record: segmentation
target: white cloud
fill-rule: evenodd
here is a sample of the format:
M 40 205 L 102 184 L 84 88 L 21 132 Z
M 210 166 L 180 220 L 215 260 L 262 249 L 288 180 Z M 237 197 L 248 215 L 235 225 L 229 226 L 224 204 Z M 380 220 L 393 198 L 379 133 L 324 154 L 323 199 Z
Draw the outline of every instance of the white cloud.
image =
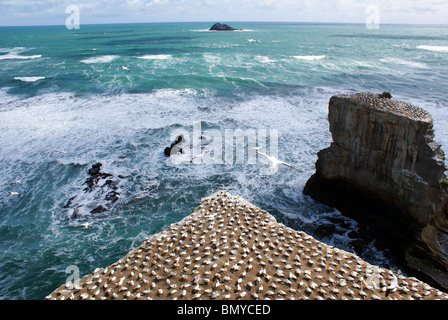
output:
M 139 0 L 4 0 L 0 0 L 0 10 L 2 17 L 0 24 L 46 24 L 50 22 L 56 24 L 63 24 L 65 20 L 65 8 L 69 5 L 74 4 L 80 6 L 83 23 L 126 22 L 179 21 L 212 21 L 216 20 L 229 21 L 257 21 L 334 22 L 355 22 L 364 23 L 366 16 L 366 8 L 371 5 L 377 5 L 380 10 L 382 23 L 448 23 L 448 0 L 309 0 Z

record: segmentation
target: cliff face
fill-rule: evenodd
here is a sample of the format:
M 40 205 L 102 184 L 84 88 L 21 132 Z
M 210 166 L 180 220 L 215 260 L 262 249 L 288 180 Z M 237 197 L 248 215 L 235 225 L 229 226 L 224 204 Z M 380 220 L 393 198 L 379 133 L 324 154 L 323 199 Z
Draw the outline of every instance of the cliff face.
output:
M 329 120 L 333 141 L 330 147 L 319 152 L 316 164 L 316 173 L 310 178 L 305 187 L 304 192 L 316 200 L 337 208 L 344 213 L 357 217 L 361 217 L 404 250 L 408 265 L 426 273 L 438 268 L 448 276 L 448 224 L 446 200 L 447 196 L 445 178 L 444 154 L 434 139 L 433 121 L 430 114 L 424 110 L 415 106 L 369 93 L 332 96 L 329 105 Z M 436 280 L 444 286 L 448 289 L 448 280 Z M 426 257 L 428 250 L 431 257 Z

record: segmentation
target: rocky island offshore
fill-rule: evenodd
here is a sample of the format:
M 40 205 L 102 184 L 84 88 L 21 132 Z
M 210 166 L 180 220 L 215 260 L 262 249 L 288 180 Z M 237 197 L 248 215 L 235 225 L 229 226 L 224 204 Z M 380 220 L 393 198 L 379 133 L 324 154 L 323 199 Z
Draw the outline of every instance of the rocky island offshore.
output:
M 421 108 L 393 99 L 389 96 L 370 93 L 361 93 L 349 95 L 340 95 L 330 98 L 328 118 L 333 141 L 330 147 L 319 152 L 316 164 L 316 172 L 305 185 L 304 193 L 316 200 L 333 207 L 354 218 L 365 222 L 399 254 L 413 271 L 422 273 L 443 288 L 448 289 L 448 235 L 447 180 L 445 174 L 444 155 L 439 144 L 434 141 L 433 121 L 431 115 Z
M 229 25 L 227 24 L 220 23 L 216 23 L 208 30 L 211 31 L 232 31 L 243 30 L 241 29 L 235 29 Z

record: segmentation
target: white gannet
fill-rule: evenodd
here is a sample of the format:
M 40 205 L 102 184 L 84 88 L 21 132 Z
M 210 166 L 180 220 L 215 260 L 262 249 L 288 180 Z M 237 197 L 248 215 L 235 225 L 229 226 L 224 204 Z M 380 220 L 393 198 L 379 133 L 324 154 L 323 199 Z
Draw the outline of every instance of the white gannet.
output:
M 86 229 L 89 227 L 90 223 L 89 222 L 86 222 L 81 224 L 79 225 L 83 227 Z
M 59 150 L 54 151 L 62 154 L 67 154 L 67 152 Z
M 122 66 L 122 69 L 125 70 L 130 71 L 128 67 L 124 66 Z
M 383 291 L 385 291 L 387 297 L 392 291 L 392 293 L 397 291 L 398 287 L 399 289 L 398 281 L 397 277 L 394 275 L 393 274 L 393 278 L 389 286 L 385 287 L 383 287 Z
M 278 165 L 281 164 L 282 164 L 291 168 L 297 171 L 301 172 L 301 171 L 290 164 L 280 160 L 272 156 L 270 156 L 261 152 L 257 150 L 259 147 L 256 149 L 247 149 L 250 151 L 254 152 L 263 156 L 267 158 L 270 162 L 270 169 L 274 171 L 275 171 L 278 169 Z
M 205 155 L 206 154 L 210 152 L 209 150 L 204 150 L 201 154 L 193 156 L 193 157 L 191 161 L 191 163 L 195 160 L 193 159 L 199 158 L 197 159 L 202 159 Z
M 21 194 L 17 192 L 9 192 L 10 194 L 10 196 L 19 195 Z
M 24 178 L 20 178 L 22 179 L 17 179 L 10 183 L 15 184 L 21 184 L 22 182 L 22 180 L 26 179 Z

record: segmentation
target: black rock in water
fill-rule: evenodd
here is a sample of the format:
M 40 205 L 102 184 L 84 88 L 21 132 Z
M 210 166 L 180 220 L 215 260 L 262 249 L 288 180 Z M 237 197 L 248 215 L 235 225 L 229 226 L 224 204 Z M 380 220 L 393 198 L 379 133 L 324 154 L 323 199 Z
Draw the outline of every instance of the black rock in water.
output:
M 182 154 L 184 153 L 181 147 L 180 147 L 185 141 L 183 135 L 181 135 L 177 137 L 175 142 L 170 145 L 172 146 L 164 148 L 164 152 L 165 156 L 169 157 L 174 154 L 180 153 Z
M 95 214 L 101 213 L 108 210 L 107 209 L 107 208 L 102 205 L 101 205 L 97 207 L 91 211 L 90 212 L 90 213 Z
M 230 26 L 226 24 L 220 23 L 216 23 L 208 30 L 211 31 L 229 31 L 242 30 L 240 29 L 235 29 Z
M 112 209 L 115 202 L 119 201 L 120 195 L 118 183 L 121 182 L 112 175 L 112 174 L 101 171 L 102 163 L 95 163 L 88 171 L 88 176 L 84 183 L 87 186 L 83 189 L 84 193 L 70 198 L 64 206 L 64 208 L 72 211 L 70 215 L 72 219 L 83 217 L 87 217 L 91 214 L 98 214 Z M 123 176 L 119 176 L 120 180 Z

